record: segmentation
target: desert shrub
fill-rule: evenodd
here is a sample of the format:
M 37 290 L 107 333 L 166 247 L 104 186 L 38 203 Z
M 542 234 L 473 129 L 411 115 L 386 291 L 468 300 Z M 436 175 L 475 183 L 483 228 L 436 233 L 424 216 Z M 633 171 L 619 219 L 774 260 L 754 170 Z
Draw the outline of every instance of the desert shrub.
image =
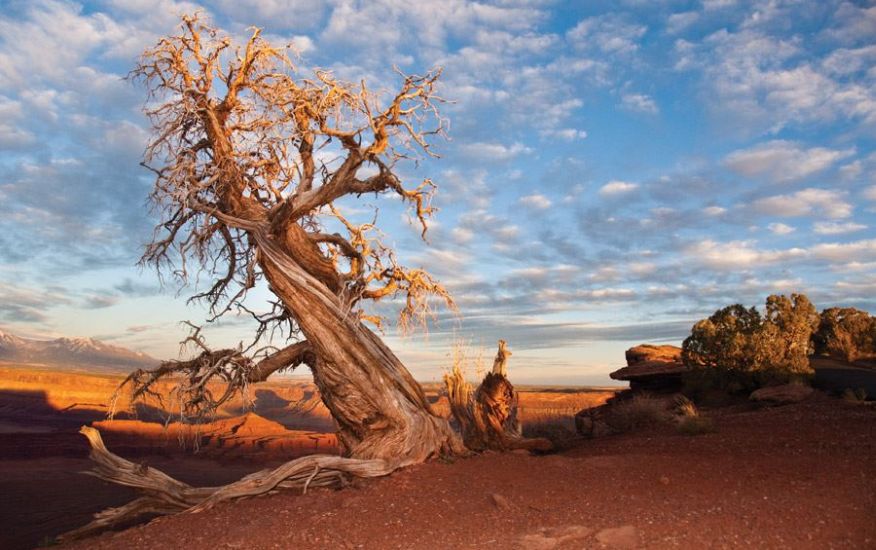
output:
M 685 381 L 688 391 L 701 394 L 713 391 L 744 392 L 766 385 L 785 383 L 794 378 L 806 378 L 813 374 L 807 358 L 812 351 L 811 337 L 821 321 L 817 311 L 805 295 L 794 294 L 790 297 L 774 295 L 767 298 L 763 317 L 755 308 L 747 308 L 738 304 L 723 308 L 693 326 L 691 334 L 683 343 L 682 360 L 691 370 Z
M 699 415 L 697 416 L 686 416 L 681 418 L 676 429 L 682 434 L 687 435 L 697 435 L 714 432 L 715 431 L 713 419 Z
M 781 295 L 768 296 L 766 303 L 766 311 L 763 324 L 754 336 L 755 370 L 770 373 L 769 377 L 784 373 L 791 377 L 795 375 L 807 375 L 812 373 L 808 358 L 813 351 L 812 336 L 819 327 L 820 317 L 816 309 L 806 296 L 801 294 L 792 294 L 791 298 Z
M 649 395 L 643 393 L 613 404 L 605 411 L 604 422 L 613 430 L 621 433 L 666 424 L 671 420 L 671 416 L 667 410 L 664 402 Z
M 544 419 L 534 422 L 524 423 L 522 431 L 524 437 L 529 438 L 543 438 L 549 440 L 553 445 L 555 450 L 563 450 L 572 447 L 580 439 L 574 427 L 574 423 L 571 417 L 563 416 L 552 420 Z
M 866 312 L 852 308 L 841 308 L 836 307 L 826 309 L 821 313 L 819 326 L 812 339 L 817 353 L 825 353 L 837 358 L 850 362 L 876 354 L 876 319 Z
M 687 396 L 680 395 L 675 398 L 675 405 L 674 409 L 676 413 L 682 417 L 692 417 L 699 416 L 699 411 L 694 402 L 690 400 Z
M 679 415 L 677 428 L 680 433 L 687 435 L 697 435 L 714 431 L 714 424 L 712 420 L 702 415 L 696 405 L 690 399 L 682 395 L 675 399 L 675 412 Z
M 752 369 L 754 365 L 754 336 L 761 328 L 763 320 L 756 308 L 747 309 L 739 303 L 716 311 L 713 315 L 696 323 L 692 329 L 691 335 L 684 340 L 682 348 L 682 360 L 686 365 L 694 367 L 716 368 L 744 372 Z

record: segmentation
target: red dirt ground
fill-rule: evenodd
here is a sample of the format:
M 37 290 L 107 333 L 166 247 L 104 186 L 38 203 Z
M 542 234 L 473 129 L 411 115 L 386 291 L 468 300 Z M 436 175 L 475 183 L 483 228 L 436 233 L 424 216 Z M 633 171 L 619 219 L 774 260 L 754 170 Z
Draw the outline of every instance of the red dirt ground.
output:
M 521 454 L 487 454 L 451 463 L 432 462 L 339 491 L 319 490 L 303 495 L 288 493 L 223 505 L 202 514 L 167 517 L 118 533 L 109 533 L 69 546 L 82 549 L 177 548 L 199 549 L 238 548 L 526 548 L 530 549 L 608 547 L 692 548 L 876 548 L 876 409 L 819 395 L 805 403 L 772 408 L 739 407 L 712 412 L 717 431 L 699 436 L 681 436 L 671 429 L 590 440 L 564 453 L 545 456 Z
M 160 408 L 142 407 L 135 419 L 123 411 L 120 420 L 104 421 L 111 395 L 123 377 L 45 367 L 0 365 L 0 550 L 27 548 L 50 541 L 53 536 L 86 524 L 96 511 L 125 503 L 135 496 L 133 491 L 79 473 L 89 468 L 87 442 L 76 432 L 83 423 L 99 427 L 109 448 L 123 457 L 149 464 L 194 485 L 214 485 L 227 483 L 252 472 L 307 453 L 336 451 L 336 437 L 328 432 L 334 426 L 312 383 L 299 380 L 283 380 L 261 384 L 253 393 L 253 414 L 241 401 L 224 406 L 216 420 L 195 430 L 174 424 L 165 429 Z M 520 416 L 527 428 L 538 428 L 540 423 L 554 425 L 559 421 L 571 431 L 573 414 L 584 407 L 599 405 L 615 393 L 611 390 L 589 391 L 559 388 L 548 391 L 521 391 Z M 432 401 L 439 401 L 437 384 L 425 388 Z M 199 435 L 199 451 L 192 450 L 193 432 Z M 435 410 L 450 412 L 445 403 L 438 402 Z M 186 448 L 180 448 L 179 435 L 186 441 Z

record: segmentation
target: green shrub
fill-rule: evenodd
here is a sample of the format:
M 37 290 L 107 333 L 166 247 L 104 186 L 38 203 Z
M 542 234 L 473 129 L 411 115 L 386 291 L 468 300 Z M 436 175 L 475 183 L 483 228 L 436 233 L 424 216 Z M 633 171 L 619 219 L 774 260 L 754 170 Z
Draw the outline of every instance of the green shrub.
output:
M 835 307 L 826 309 L 821 314 L 819 327 L 813 338 L 816 352 L 829 354 L 834 357 L 850 362 L 876 354 L 876 319 L 866 312 L 852 308 L 841 308 Z
M 683 343 L 682 360 L 691 370 L 685 378 L 686 393 L 690 395 L 706 395 L 716 392 L 738 393 L 749 392 L 762 386 L 786 383 L 793 379 L 810 377 L 813 373 L 808 358 L 812 350 L 812 335 L 819 326 L 820 318 L 815 308 L 805 295 L 794 294 L 789 298 L 783 295 L 772 295 L 767 298 L 763 317 L 754 307 L 748 309 L 738 304 L 719 309 L 711 316 L 698 322 L 693 326 L 691 334 Z

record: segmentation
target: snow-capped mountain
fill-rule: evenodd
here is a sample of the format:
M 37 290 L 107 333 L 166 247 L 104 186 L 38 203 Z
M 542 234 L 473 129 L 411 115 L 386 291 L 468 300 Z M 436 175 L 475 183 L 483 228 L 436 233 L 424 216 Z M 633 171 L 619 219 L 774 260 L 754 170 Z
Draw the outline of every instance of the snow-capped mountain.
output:
M 112 345 L 90 338 L 70 338 L 64 337 L 51 340 L 40 340 L 20 337 L 0 330 L 0 360 L 31 363 L 59 364 L 111 368 L 126 371 L 136 368 L 153 367 L 159 362 L 147 354 Z

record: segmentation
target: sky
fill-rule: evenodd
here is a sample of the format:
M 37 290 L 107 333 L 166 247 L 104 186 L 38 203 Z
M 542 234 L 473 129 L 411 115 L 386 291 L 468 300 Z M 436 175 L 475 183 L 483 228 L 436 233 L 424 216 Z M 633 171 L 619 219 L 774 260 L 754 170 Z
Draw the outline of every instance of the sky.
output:
M 406 2 L 399 0 L 223 0 L 202 3 L 167 0 L 34 1 L 0 0 L 0 329 L 29 337 L 89 336 L 166 359 L 177 357 L 186 330 L 179 321 L 203 322 L 205 310 L 184 300 L 198 285 L 183 288 L 136 264 L 157 220 L 146 201 L 153 179 L 139 164 L 151 131 L 142 113 L 146 90 L 124 78 L 144 49 L 178 28 L 180 14 L 199 10 L 237 41 L 255 24 L 271 42 L 294 45 L 302 76 L 316 66 L 387 92 L 399 83 L 392 66 L 411 74 L 442 66 L 441 92 L 450 138 L 433 146 L 442 157 L 402 168 L 402 175 L 415 181 L 428 176 L 440 186 L 437 217 L 425 243 L 393 200 L 366 198 L 362 202 L 380 207 L 380 226 L 405 265 L 426 267 L 449 288 L 459 307 L 459 315 L 441 314 L 428 331 L 406 336 L 387 328 L 384 337 L 419 380 L 438 380 L 455 346 L 490 361 L 499 337 L 510 342 L 512 380 L 525 383 L 597 385 L 610 383 L 608 373 L 623 364 L 623 350 L 639 342 L 681 343 L 695 321 L 728 304 L 762 305 L 767 294 L 805 292 L 819 308 L 842 304 L 876 312 L 876 3 L 823 0 L 588 1 L 524 0 Z M 211 346 L 232 345 L 251 336 L 245 319 L 233 319 L 204 329 Z M 267 303 L 262 288 L 251 298 L 256 305 Z

